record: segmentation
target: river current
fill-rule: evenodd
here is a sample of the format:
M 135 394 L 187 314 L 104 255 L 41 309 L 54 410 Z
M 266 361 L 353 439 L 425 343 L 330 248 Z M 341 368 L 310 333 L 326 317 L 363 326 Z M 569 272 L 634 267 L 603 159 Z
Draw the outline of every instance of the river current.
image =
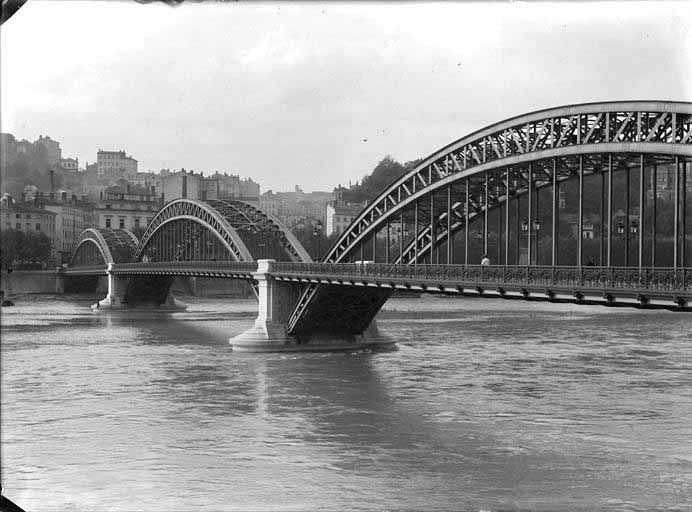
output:
M 91 313 L 87 297 L 20 297 L 15 308 L 3 308 L 1 322 L 1 421 L 3 493 L 28 511 L 401 510 L 503 511 L 508 510 L 692 510 L 692 314 L 484 299 L 400 298 L 390 300 L 377 320 L 381 331 L 399 342 L 397 351 L 282 354 L 244 354 L 232 352 L 227 339 L 252 325 L 257 304 L 250 300 L 182 298 L 190 307 L 184 312 Z

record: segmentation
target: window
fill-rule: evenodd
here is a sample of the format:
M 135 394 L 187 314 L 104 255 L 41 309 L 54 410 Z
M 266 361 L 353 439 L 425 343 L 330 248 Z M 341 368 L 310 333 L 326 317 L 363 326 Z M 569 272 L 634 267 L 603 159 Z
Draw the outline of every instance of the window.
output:
M 36 231 L 40 231 L 41 230 L 41 226 L 40 223 L 36 223 L 35 227 Z
M 20 230 L 21 228 L 21 223 L 16 223 L 15 228 L 15 229 Z
M 125 220 L 124 218 L 120 218 L 119 221 L 119 228 L 123 229 L 124 227 L 125 229 Z
M 106 228 L 111 228 L 111 220 L 110 218 L 106 218 L 105 222 L 106 224 Z
M 140 226 L 140 220 L 139 218 L 135 218 L 134 221 L 134 225 L 135 229 L 139 228 Z
M 31 214 L 27 214 L 25 215 L 26 219 L 30 219 L 31 218 Z
M 21 214 L 17 213 L 16 216 L 17 219 L 20 219 L 21 218 Z

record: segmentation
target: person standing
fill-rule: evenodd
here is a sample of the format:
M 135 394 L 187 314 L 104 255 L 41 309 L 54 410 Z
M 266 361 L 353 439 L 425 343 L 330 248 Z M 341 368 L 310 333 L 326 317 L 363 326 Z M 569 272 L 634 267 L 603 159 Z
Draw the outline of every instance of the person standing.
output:
M 489 266 L 490 264 L 490 259 L 489 259 L 487 254 L 484 254 L 481 262 L 481 266 Z

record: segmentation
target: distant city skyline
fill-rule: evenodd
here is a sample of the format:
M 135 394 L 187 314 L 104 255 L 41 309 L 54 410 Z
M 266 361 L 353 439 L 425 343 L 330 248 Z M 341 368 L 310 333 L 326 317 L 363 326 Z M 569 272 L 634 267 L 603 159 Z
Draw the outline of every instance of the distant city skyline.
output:
M 64 157 L 77 157 L 81 165 L 95 162 L 98 149 L 124 151 L 139 161 L 139 170 L 184 169 L 206 172 L 231 172 L 254 179 L 264 190 L 287 191 L 298 185 L 308 191 L 327 190 L 362 179 L 386 154 L 401 162 L 420 158 L 469 133 L 515 115 L 552 106 L 584 102 L 637 99 L 692 101 L 690 70 L 692 39 L 692 7 L 684 2 L 569 4 L 526 3 L 406 4 L 334 3 L 186 4 L 173 8 L 160 3 L 53 1 L 32 0 L 3 25 L 0 33 L 2 78 L 2 130 L 32 141 L 45 134 L 60 142 Z

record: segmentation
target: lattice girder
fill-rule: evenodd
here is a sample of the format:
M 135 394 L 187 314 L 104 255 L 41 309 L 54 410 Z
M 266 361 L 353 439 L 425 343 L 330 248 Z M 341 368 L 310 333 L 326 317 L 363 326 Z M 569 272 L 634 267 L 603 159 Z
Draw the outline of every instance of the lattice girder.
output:
M 178 199 L 166 204 L 148 226 L 134 260 L 140 261 L 155 249 L 166 258 L 178 261 L 192 257 L 200 257 L 204 259 L 227 259 L 235 261 L 251 261 L 268 256 L 278 260 L 299 261 L 311 261 L 309 255 L 295 238 L 279 221 L 244 202 L 231 200 L 216 200 L 202 201 L 187 199 Z M 281 251 L 264 254 L 263 246 L 278 247 Z M 175 243 L 175 251 L 164 246 Z M 218 247 L 222 247 L 224 254 L 220 256 Z
M 252 256 L 239 235 L 224 217 L 212 207 L 200 201 L 185 199 L 177 199 L 166 204 L 157 214 L 147 227 L 135 256 L 135 261 L 141 261 L 159 230 L 166 229 L 167 224 L 187 220 L 198 224 L 207 232 L 211 233 L 216 240 L 225 248 L 229 259 L 236 261 L 252 261 Z M 178 243 L 184 240 L 184 236 L 177 237 Z M 158 243 L 166 243 L 165 239 Z
M 547 185 L 553 174 L 540 169 L 543 163 L 558 159 L 569 161 L 570 157 L 579 157 L 588 166 L 590 155 L 610 155 L 633 154 L 680 156 L 688 160 L 692 157 L 692 103 L 651 101 L 647 102 L 619 102 L 577 105 L 550 109 L 516 117 L 490 126 L 465 137 L 439 150 L 384 190 L 361 212 L 330 249 L 323 261 L 335 263 L 344 261 L 388 222 L 396 222 L 401 211 L 410 211 L 414 205 L 424 205 L 427 197 L 463 183 L 469 187 L 469 220 L 502 203 L 507 186 L 492 173 L 500 174 L 503 169 L 512 169 L 514 173 L 511 194 L 522 195 L 528 191 L 528 164 L 533 164 L 533 187 Z M 421 227 L 408 248 L 409 255 L 434 248 L 433 236 L 439 242 L 444 231 L 431 234 L 429 224 Z M 289 321 L 289 331 L 295 327 L 311 301 L 316 299 L 317 285 L 307 289 Z M 453 233 L 465 224 L 464 201 L 455 200 Z M 562 181 L 578 175 L 578 168 L 573 163 L 561 169 L 558 180 Z M 490 177 L 492 192 L 485 205 L 480 202 L 486 175 Z M 433 224 L 441 224 L 439 216 Z M 585 175 L 590 169 L 584 167 Z
M 618 102 L 569 106 L 546 110 L 510 119 L 478 131 L 453 143 L 428 157 L 415 168 L 384 190 L 354 221 L 330 250 L 324 261 L 339 262 L 362 239 L 361 234 L 370 230 L 371 225 L 391 210 L 410 200 L 420 200 L 420 191 L 432 186 L 446 185 L 455 180 L 495 169 L 521 165 L 546 159 L 578 155 L 631 153 L 692 155 L 692 104 L 679 102 Z
M 98 265 L 102 264 L 106 266 L 110 263 L 122 263 L 129 262 L 135 252 L 139 242 L 136 236 L 131 232 L 125 229 L 99 228 L 88 228 L 83 231 L 77 241 L 75 250 L 69 266 L 72 267 Z

